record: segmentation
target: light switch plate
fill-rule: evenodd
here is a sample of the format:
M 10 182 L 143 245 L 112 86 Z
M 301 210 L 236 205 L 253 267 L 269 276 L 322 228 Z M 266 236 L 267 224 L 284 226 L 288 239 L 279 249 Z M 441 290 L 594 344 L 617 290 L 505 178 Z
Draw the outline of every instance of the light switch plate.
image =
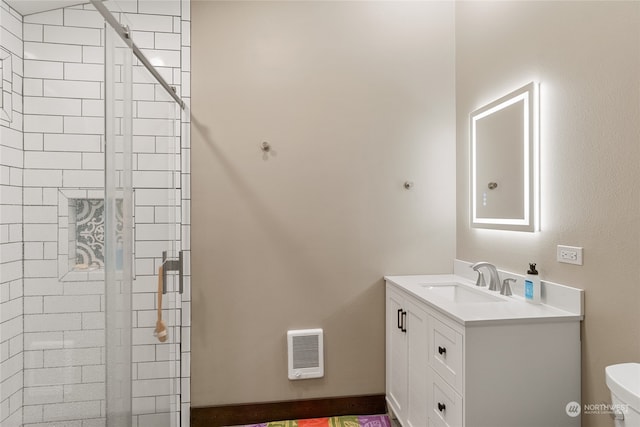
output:
M 583 265 L 583 247 L 577 247 L 561 245 L 557 245 L 557 261 L 563 263 L 573 264 L 578 265 Z

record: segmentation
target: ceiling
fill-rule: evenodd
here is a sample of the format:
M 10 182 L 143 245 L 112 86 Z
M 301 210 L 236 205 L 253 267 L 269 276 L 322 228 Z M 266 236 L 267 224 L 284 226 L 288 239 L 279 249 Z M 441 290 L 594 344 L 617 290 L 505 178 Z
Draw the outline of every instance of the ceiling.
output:
M 41 12 L 84 3 L 88 3 L 88 1 L 76 0 L 5 0 L 9 5 L 23 16 Z

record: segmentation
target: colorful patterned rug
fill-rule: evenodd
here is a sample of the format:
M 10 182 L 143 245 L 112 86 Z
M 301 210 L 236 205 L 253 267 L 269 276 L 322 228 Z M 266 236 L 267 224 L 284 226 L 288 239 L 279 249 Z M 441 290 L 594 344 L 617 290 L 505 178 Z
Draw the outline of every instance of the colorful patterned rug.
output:
M 387 415 L 369 415 L 367 416 L 341 416 L 326 418 L 320 418 L 295 420 L 279 421 L 242 426 L 245 427 L 391 427 L 391 423 Z

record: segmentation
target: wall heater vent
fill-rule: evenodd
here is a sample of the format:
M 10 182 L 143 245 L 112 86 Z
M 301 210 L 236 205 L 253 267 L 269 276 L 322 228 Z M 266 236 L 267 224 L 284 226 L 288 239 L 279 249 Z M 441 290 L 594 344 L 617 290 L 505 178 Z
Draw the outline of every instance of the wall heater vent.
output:
M 288 379 L 295 380 L 313 378 L 319 378 L 324 376 L 323 339 L 323 329 L 308 329 L 306 330 L 291 330 L 287 332 L 288 350 Z

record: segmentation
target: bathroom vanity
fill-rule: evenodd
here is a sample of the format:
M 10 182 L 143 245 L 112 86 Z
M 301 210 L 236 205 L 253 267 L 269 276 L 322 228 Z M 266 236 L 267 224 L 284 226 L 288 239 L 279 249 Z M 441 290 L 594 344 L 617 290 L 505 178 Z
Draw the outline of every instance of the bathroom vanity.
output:
M 505 427 L 580 426 L 580 414 L 568 414 L 567 407 L 570 402 L 580 402 L 580 322 L 582 318 L 582 290 L 547 283 L 543 285 L 543 305 L 528 304 L 522 297 L 521 281 L 516 282 L 513 296 L 505 296 L 475 286 L 470 278 L 458 275 L 426 275 L 422 276 L 386 276 L 386 393 L 388 406 L 404 427 L 433 426 L 479 427 Z M 462 272 L 465 263 L 457 262 Z M 502 273 L 502 277 L 519 277 Z

